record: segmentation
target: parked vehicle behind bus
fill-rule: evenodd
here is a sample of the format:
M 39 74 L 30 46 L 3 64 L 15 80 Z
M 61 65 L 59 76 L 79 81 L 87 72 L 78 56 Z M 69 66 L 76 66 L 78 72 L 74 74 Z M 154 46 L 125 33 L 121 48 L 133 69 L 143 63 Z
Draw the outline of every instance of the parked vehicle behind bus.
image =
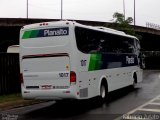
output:
M 98 96 L 102 99 L 106 99 L 107 93 L 130 85 L 134 85 L 142 81 L 142 70 L 140 67 L 140 62 L 139 58 L 140 50 L 140 45 L 139 41 L 136 37 L 128 35 L 123 32 L 107 28 L 101 27 L 96 27 L 84 25 L 75 22 L 69 21 L 58 21 L 56 22 L 49 22 L 33 24 L 25 26 L 21 29 L 20 34 L 20 61 L 21 81 L 22 95 L 24 99 L 45 99 L 50 100 L 73 99 L 87 99 Z

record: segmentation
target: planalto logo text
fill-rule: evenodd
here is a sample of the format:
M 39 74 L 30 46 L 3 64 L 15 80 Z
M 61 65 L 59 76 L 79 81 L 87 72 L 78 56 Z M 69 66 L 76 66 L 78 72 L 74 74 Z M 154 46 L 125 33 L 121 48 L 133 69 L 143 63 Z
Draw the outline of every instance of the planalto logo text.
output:
M 68 35 L 68 28 L 54 28 L 52 29 L 46 29 L 44 30 L 44 34 L 45 38 L 47 36 L 61 36 Z

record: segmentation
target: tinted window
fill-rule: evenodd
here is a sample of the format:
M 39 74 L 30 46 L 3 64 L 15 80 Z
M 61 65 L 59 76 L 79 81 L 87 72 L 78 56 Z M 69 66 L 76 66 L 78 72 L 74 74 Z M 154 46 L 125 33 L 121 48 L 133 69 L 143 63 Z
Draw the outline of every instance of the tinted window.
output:
M 129 38 L 112 34 L 99 31 L 83 28 L 77 27 L 75 29 L 76 38 L 77 42 L 77 46 L 79 50 L 85 53 L 93 53 L 97 52 L 108 53 L 133 53 L 135 48 L 134 41 L 134 39 Z

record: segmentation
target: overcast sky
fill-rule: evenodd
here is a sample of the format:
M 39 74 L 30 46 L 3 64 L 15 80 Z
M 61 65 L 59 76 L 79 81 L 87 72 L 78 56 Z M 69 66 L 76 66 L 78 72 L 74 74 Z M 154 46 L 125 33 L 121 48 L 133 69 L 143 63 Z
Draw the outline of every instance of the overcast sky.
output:
M 97 21 L 101 21 L 112 22 L 114 12 L 118 12 L 123 13 L 123 0 L 63 0 L 63 18 L 66 19 L 72 19 Z M 29 18 L 43 18 L 60 19 L 61 14 L 61 0 L 28 0 L 29 1 Z M 136 25 L 145 26 L 147 21 L 148 22 L 158 24 L 160 25 L 160 0 L 135 0 L 136 2 Z M 0 18 L 26 18 L 26 0 L 0 0 Z M 134 0 L 125 0 L 125 5 L 126 17 L 133 17 L 134 13 Z

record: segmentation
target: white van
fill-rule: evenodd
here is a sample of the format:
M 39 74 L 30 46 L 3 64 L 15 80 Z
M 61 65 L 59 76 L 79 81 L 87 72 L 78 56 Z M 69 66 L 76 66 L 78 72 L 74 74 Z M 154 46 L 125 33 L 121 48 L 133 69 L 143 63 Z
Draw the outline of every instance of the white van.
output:
M 19 45 L 12 45 L 8 47 L 7 52 L 8 53 L 19 53 Z

